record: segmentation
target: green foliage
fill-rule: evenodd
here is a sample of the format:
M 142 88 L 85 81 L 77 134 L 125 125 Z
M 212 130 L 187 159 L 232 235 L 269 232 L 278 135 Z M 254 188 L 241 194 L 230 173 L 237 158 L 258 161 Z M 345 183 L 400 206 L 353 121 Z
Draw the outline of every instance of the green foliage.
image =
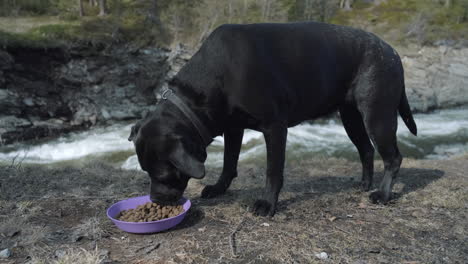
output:
M 468 34 L 468 0 L 452 0 L 449 7 L 444 6 L 445 1 L 431 0 L 389 0 L 374 6 L 367 4 L 363 4 L 364 1 L 357 1 L 353 6 L 353 11 L 340 11 L 332 20 L 333 23 L 356 26 L 364 28 L 385 36 L 391 41 L 398 42 L 405 44 L 411 42 L 417 42 L 421 44 L 430 44 L 442 39 L 464 39 Z M 387 32 L 394 32 L 394 37 Z
M 56 12 L 54 2 L 57 0 L 0 0 L 0 16 L 6 16 L 29 15 L 42 15 L 47 13 Z
M 46 39 L 60 39 L 67 40 L 69 39 L 71 35 L 73 35 L 75 27 L 67 25 L 59 24 L 54 24 L 50 25 L 46 25 L 42 26 L 32 29 L 29 33 L 29 35 L 37 36 L 38 37 L 42 37 Z
M 353 26 L 375 32 L 391 42 L 417 42 L 423 44 L 429 44 L 440 39 L 460 39 L 468 37 L 468 0 L 451 0 L 451 5 L 446 8 L 444 0 L 388 0 L 375 5 L 372 1 L 354 0 L 350 11 L 339 10 L 339 0 L 107 0 L 109 15 L 104 17 L 98 17 L 99 7 L 90 6 L 88 0 L 83 0 L 86 17 L 79 17 L 77 0 L 0 0 L 0 16 L 39 15 L 58 15 L 61 21 L 59 25 L 40 26 L 29 32 L 24 37 L 8 35 L 8 39 L 39 40 L 44 41 L 48 38 L 58 43 L 102 43 L 108 45 L 115 43 L 132 43 L 138 45 L 168 45 L 172 43 L 182 42 L 195 47 L 217 26 L 226 23 L 280 22 L 313 20 Z
M 0 48 L 15 47 L 52 47 L 57 45 L 43 38 L 36 35 L 13 33 L 7 32 L 0 30 Z

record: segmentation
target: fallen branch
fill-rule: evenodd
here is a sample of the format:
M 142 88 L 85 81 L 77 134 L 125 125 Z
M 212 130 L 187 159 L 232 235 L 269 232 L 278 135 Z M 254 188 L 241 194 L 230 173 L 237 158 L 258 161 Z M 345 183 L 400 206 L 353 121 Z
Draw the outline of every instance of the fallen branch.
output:
M 141 251 L 142 252 L 145 254 L 149 254 L 153 251 L 159 248 L 161 244 L 162 243 L 158 243 L 155 245 L 145 246 L 140 248 L 136 250 L 135 249 L 135 253 L 137 253 Z M 144 249 L 146 250 L 143 250 Z
M 246 217 L 245 213 L 243 217 L 241 220 L 231 234 L 230 233 L 229 240 L 231 251 L 232 257 L 236 258 L 237 256 L 238 258 L 237 251 L 236 239 L 235 237 L 237 232 L 240 231 L 241 228 L 243 223 L 244 223 Z
M 372 220 L 370 220 L 362 218 L 358 218 L 354 217 L 352 218 L 346 218 L 346 220 L 351 221 L 359 221 L 371 223 L 375 223 L 388 225 L 391 223 L 387 222 Z

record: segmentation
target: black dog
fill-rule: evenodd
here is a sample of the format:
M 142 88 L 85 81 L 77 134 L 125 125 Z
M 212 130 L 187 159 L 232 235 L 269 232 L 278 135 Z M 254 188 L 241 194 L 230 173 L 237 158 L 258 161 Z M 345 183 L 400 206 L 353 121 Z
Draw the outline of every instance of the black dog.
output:
M 348 136 L 358 149 L 363 168 L 362 187 L 367 191 L 372 186 L 374 145 L 383 158 L 385 169 L 384 177 L 378 190 L 369 196 L 373 201 L 387 203 L 391 197 L 391 190 L 402 160 L 397 144 L 396 136 L 398 112 L 411 132 L 415 135 L 417 129 L 410 110 L 404 88 L 404 74 L 400 58 L 393 48 L 373 34 L 348 27 L 312 22 L 306 23 L 233 25 L 223 25 L 212 33 L 197 52 L 172 80 L 161 101 L 154 112 L 135 126 L 129 139 L 134 141 L 140 165 L 151 177 L 151 196 L 154 201 L 169 202 L 178 200 L 186 188 L 189 178 L 204 178 L 205 171 L 206 148 L 215 136 L 224 135 L 225 143 L 223 171 L 216 185 L 206 186 L 201 197 L 213 197 L 224 193 L 237 173 L 237 165 L 244 129 L 249 128 L 262 132 L 266 141 L 267 155 L 267 176 L 264 196 L 254 203 L 254 212 L 259 215 L 274 215 L 279 193 L 283 184 L 283 174 L 287 129 L 305 120 L 313 119 L 338 110 Z

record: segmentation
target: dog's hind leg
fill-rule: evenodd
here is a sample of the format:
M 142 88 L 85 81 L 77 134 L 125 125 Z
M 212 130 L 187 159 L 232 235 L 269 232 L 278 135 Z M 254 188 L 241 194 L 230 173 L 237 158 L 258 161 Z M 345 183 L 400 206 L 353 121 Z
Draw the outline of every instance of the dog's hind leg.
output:
M 402 157 L 397 146 L 396 132 L 397 130 L 397 109 L 386 108 L 385 106 L 378 109 L 371 109 L 365 114 L 364 119 L 368 133 L 382 158 L 384 163 L 384 175 L 380 185 L 379 190 L 374 192 L 370 195 L 370 199 L 375 203 L 379 202 L 386 203 L 391 199 L 393 185 L 402 161 Z
M 358 150 L 360 158 L 362 165 L 362 176 L 361 183 L 362 187 L 365 191 L 369 190 L 372 184 L 373 175 L 374 171 L 374 147 L 373 147 L 366 131 L 365 126 L 360 113 L 355 106 L 350 104 L 347 104 L 340 107 L 339 111 L 345 129 L 349 137 Z
M 232 181 L 237 175 L 237 167 L 242 141 L 244 130 L 242 129 L 232 129 L 225 132 L 224 135 L 225 148 L 224 149 L 224 159 L 223 170 L 220 177 L 215 185 L 207 185 L 203 190 L 201 196 L 203 198 L 210 198 L 218 196 L 224 193 L 229 187 Z
M 379 202 L 386 203 L 391 199 L 394 181 L 398 173 L 402 161 L 402 157 L 397 146 L 397 136 L 396 138 L 398 110 L 401 98 L 404 91 L 404 82 L 403 69 L 400 61 L 397 55 L 390 51 L 370 53 L 367 59 L 368 61 L 362 64 L 357 77 L 354 81 L 355 86 L 352 92 L 352 99 L 355 103 L 357 108 L 361 114 L 367 133 L 373 144 L 382 158 L 384 165 L 384 175 L 379 187 L 379 190 L 374 192 L 370 195 L 370 199 L 375 203 Z

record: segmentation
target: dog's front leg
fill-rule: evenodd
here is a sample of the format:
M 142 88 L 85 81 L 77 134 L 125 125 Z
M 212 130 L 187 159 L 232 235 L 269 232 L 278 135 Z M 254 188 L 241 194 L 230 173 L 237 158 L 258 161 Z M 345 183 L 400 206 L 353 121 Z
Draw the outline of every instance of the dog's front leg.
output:
M 275 213 L 278 196 L 283 184 L 283 174 L 285 158 L 285 153 L 287 134 L 287 124 L 280 123 L 269 127 L 263 131 L 263 134 L 265 139 L 267 151 L 267 170 L 265 192 L 263 198 L 256 201 L 253 208 L 254 214 L 262 216 L 273 216 Z
M 215 185 L 207 185 L 203 190 L 201 196 L 203 198 L 212 198 L 220 195 L 224 193 L 229 187 L 232 181 L 237 175 L 237 167 L 240 150 L 241 148 L 244 129 L 237 128 L 235 129 L 230 129 L 224 133 L 224 142 L 225 142 L 223 170 L 220 177 Z

